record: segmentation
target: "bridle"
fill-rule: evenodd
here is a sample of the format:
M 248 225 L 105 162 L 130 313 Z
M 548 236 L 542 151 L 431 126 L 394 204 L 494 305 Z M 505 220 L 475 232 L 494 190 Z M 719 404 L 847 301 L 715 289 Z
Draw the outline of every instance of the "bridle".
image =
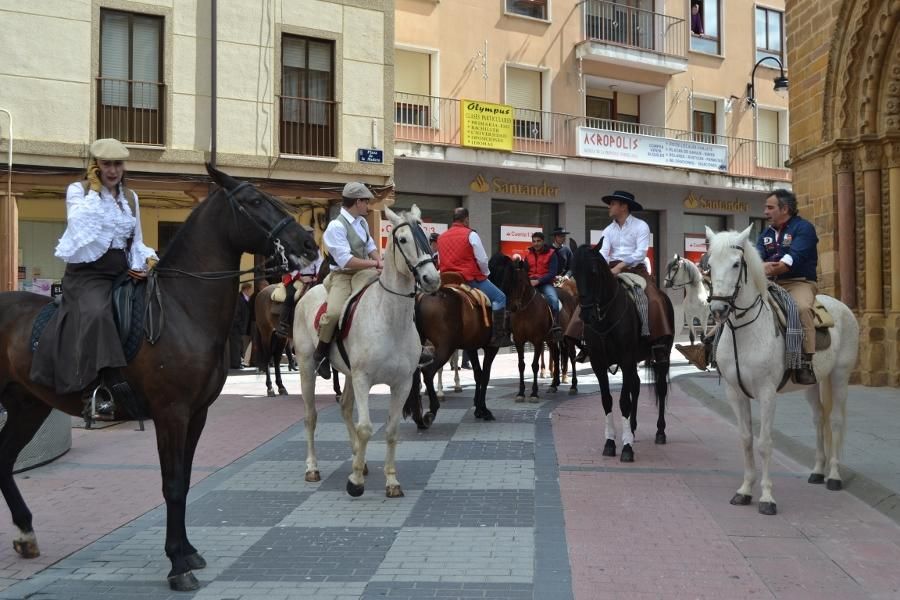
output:
M 691 286 L 698 282 L 694 278 L 694 273 L 689 271 L 689 280 L 683 283 L 675 284 L 674 281 L 684 266 L 685 258 L 680 258 L 675 262 L 674 267 L 670 268 L 664 281 L 664 287 L 673 289 L 674 290 L 684 289 L 689 286 Z
M 415 280 L 413 292 L 407 293 L 398 292 L 387 287 L 379 277 L 379 285 L 389 293 L 400 296 L 410 298 L 415 298 L 416 294 L 416 288 L 421 284 L 421 278 L 420 269 L 429 264 L 434 264 L 434 258 L 431 252 L 430 245 L 423 231 L 418 226 L 414 227 L 412 223 L 404 222 L 392 228 L 392 254 L 396 255 L 398 247 L 397 233 L 401 227 L 408 227 L 415 243 L 416 248 L 421 256 L 414 264 L 401 249 L 400 253 L 403 258 L 405 263 L 414 276 Z
M 582 318 L 584 325 L 599 337 L 605 337 L 619 324 L 626 313 L 628 309 L 628 303 L 623 303 L 623 309 L 619 315 L 613 319 L 611 324 L 603 330 L 598 330 L 592 323 L 602 324 L 608 320 L 608 316 L 616 301 L 620 291 L 621 285 L 614 281 L 613 283 L 614 289 L 613 293 L 609 300 L 602 306 L 595 302 L 588 303 L 580 302 Z M 579 293 L 579 300 L 586 297 Z M 592 315 L 591 319 L 586 318 L 587 315 Z M 591 299 L 591 295 L 586 298 Z M 591 259 L 596 262 L 597 259 Z M 576 276 L 576 282 L 579 280 Z

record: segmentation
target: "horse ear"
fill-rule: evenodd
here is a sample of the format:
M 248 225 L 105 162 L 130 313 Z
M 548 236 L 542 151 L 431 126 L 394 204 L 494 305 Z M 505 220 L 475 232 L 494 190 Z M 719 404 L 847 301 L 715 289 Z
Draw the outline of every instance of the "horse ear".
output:
M 597 244 L 594 245 L 592 249 L 593 250 L 598 253 L 601 251 L 605 237 L 601 237 L 598 241 Z
M 213 167 L 210 163 L 206 163 L 207 172 L 218 185 L 228 190 L 233 190 L 240 184 L 237 180 Z
M 742 245 L 749 240 L 749 238 L 753 225 L 751 224 L 740 233 L 740 244 Z
M 675 253 L 673 259 L 673 261 L 677 261 L 679 260 L 679 256 L 678 253 Z
M 715 236 L 715 233 L 708 225 L 704 227 L 706 231 L 706 236 L 708 244 L 711 243 L 713 237 Z
M 384 207 L 383 209 L 386 215 L 393 225 L 395 226 L 399 225 L 402 221 L 401 217 L 388 207 Z
M 577 243 L 573 240 L 575 239 L 570 238 L 569 241 L 569 246 L 573 253 L 578 248 Z
M 417 205 L 413 204 L 410 210 L 410 212 L 417 221 L 421 221 L 421 212 Z

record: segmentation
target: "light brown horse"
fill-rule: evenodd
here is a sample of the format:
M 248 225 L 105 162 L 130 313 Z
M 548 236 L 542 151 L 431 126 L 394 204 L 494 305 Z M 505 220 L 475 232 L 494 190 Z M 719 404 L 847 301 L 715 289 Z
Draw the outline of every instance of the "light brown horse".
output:
M 542 345 L 548 343 L 551 363 L 559 360 L 559 345 L 554 342 L 550 333 L 553 323 L 549 306 L 545 298 L 530 283 L 528 277 L 528 266 L 525 261 L 512 259 L 498 252 L 489 260 L 490 280 L 503 291 L 507 298 L 507 307 L 511 314 L 510 321 L 510 330 L 518 355 L 519 379 L 519 391 L 516 397 L 517 403 L 525 400 L 524 367 L 524 347 L 526 342 L 530 343 L 535 350 L 532 362 L 533 382 L 530 401 L 538 402 L 538 366 Z M 557 378 L 549 387 L 554 393 L 559 383 Z

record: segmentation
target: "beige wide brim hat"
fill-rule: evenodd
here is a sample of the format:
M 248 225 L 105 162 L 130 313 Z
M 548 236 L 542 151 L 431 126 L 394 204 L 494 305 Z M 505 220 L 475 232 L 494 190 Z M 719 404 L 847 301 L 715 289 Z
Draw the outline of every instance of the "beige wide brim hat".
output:
M 90 152 L 93 157 L 102 160 L 123 160 L 129 158 L 129 150 L 119 141 L 113 138 L 103 138 L 93 142 L 90 147 Z

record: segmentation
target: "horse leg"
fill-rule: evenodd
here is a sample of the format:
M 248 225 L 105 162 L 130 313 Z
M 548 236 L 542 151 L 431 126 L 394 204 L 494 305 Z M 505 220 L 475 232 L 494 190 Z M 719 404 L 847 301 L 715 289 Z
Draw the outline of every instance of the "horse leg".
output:
M 669 360 L 667 356 L 664 361 L 655 361 L 653 365 L 654 379 L 653 383 L 658 412 L 657 429 L 655 440 L 655 444 L 664 444 L 668 441 L 665 433 L 666 425 L 665 416 L 668 390 Z M 671 346 L 667 345 L 667 349 L 671 351 Z
M 758 508 L 759 514 L 770 515 L 775 515 L 777 511 L 776 503 L 772 495 L 772 482 L 769 471 L 773 445 L 772 436 L 772 429 L 774 421 L 776 390 L 771 389 L 759 395 L 760 409 L 760 422 L 759 445 L 762 462 L 761 492 Z
M 270 338 L 269 360 L 266 364 L 265 369 L 267 396 L 270 397 L 275 397 L 275 393 L 272 384 L 270 373 L 270 364 L 273 356 L 275 356 L 275 352 L 277 345 L 277 336 L 271 333 Z
M 816 434 L 816 444 L 815 461 L 813 469 L 808 479 L 808 483 L 815 484 L 821 484 L 825 483 L 824 469 L 825 467 L 825 423 L 823 419 L 823 403 L 820 399 L 820 382 L 819 384 L 808 387 L 805 392 L 806 399 L 811 409 L 814 427 Z
M 435 368 L 435 364 L 440 364 L 436 357 L 434 362 L 424 368 L 422 373 L 426 390 L 429 400 L 429 410 L 423 416 L 424 423 L 426 428 L 430 427 L 435 418 L 440 406 L 440 400 L 434 388 L 434 378 L 436 371 L 439 375 L 443 368 L 443 364 L 440 368 Z
M 569 395 L 575 395 L 578 393 L 577 384 L 577 365 L 576 361 L 577 351 L 574 342 L 567 340 L 568 353 L 568 357 L 571 362 L 571 384 L 569 392 Z
M 605 444 L 601 456 L 612 457 L 616 457 L 616 443 L 615 445 L 616 433 L 615 426 L 612 414 L 613 400 L 610 390 L 607 370 L 605 365 L 600 365 L 595 363 L 592 358 L 591 362 L 592 368 L 597 376 L 601 394 L 601 400 L 605 415 Z
M 36 558 L 40 554 L 32 524 L 32 514 L 28 508 L 15 482 L 13 475 L 14 464 L 19 454 L 33 437 L 50 413 L 50 407 L 34 398 L 26 395 L 18 386 L 14 392 L 10 384 L 4 392 L 3 404 L 7 409 L 7 421 L 0 434 L 0 489 L 9 508 L 13 522 L 20 531 L 13 541 L 13 549 L 24 558 Z
M 634 440 L 634 429 L 636 428 L 635 415 L 640 383 L 637 373 L 637 365 L 627 367 L 623 367 L 623 383 L 620 396 L 620 410 L 622 417 L 622 426 L 623 430 L 622 447 L 620 458 L 620 462 L 634 462 L 633 444 Z
M 192 464 L 196 448 L 207 419 L 208 411 L 208 407 L 199 411 L 192 417 L 188 427 L 185 455 L 185 468 L 184 477 L 185 489 L 189 489 L 191 476 Z M 206 568 L 207 564 L 206 561 L 194 547 L 190 543 L 186 536 L 184 542 L 187 562 L 189 567 L 193 570 Z
M 562 385 L 569 382 L 568 372 L 569 358 L 569 348 L 568 343 L 564 340 L 559 344 L 560 362 L 561 374 L 560 381 Z
M 451 358 L 451 368 L 454 374 L 454 392 L 458 393 L 462 392 L 462 389 L 460 381 L 460 372 L 459 351 L 455 351 Z M 477 355 L 477 350 L 475 352 Z
M 532 383 L 532 390 L 529 398 L 529 402 L 536 403 L 539 401 L 538 388 L 538 373 L 539 361 L 543 353 L 543 346 L 541 346 L 542 349 L 540 353 L 535 350 L 531 366 L 533 376 Z
M 185 517 L 188 486 L 185 475 L 189 468 L 186 462 L 188 442 L 189 417 L 184 412 L 185 408 L 178 410 L 170 409 L 154 416 L 159 457 L 163 484 L 163 494 L 167 509 L 167 519 L 165 553 L 173 565 L 167 577 L 171 589 L 175 591 L 190 591 L 199 588 L 199 582 L 193 574 L 187 558 L 189 554 L 195 554 L 196 550 L 188 551 Z
M 273 353 L 274 369 L 275 371 L 276 385 L 279 395 L 287 395 L 288 393 L 282 382 L 281 371 L 281 361 L 285 351 L 287 343 L 286 339 L 274 335 L 273 338 L 279 338 Z
M 742 484 L 730 501 L 731 505 L 749 505 L 752 498 L 752 490 L 756 476 L 756 471 L 753 450 L 753 439 L 750 400 L 739 391 L 728 386 L 726 390 L 726 396 L 733 409 L 736 417 L 743 450 L 744 468 L 744 476 Z
M 405 380 L 401 385 L 391 386 L 391 396 L 388 419 L 385 427 L 386 443 L 386 453 L 384 469 L 386 480 L 386 497 L 391 498 L 403 497 L 404 494 L 396 475 L 396 449 L 398 438 L 398 426 L 403 403 L 409 392 L 411 382 Z
M 822 404 L 828 406 L 830 398 L 831 409 L 830 430 L 825 422 L 826 430 L 831 432 L 831 442 L 828 446 L 829 462 L 829 471 L 826 485 L 829 490 L 836 491 L 842 489 L 842 481 L 839 469 L 839 460 L 841 455 L 846 424 L 846 406 L 850 374 L 850 370 L 837 365 L 830 375 L 817 385 L 822 391 Z
M 364 492 L 366 460 L 365 460 L 367 445 L 373 431 L 369 409 L 369 395 L 371 384 L 368 379 L 367 375 L 358 370 L 351 373 L 349 377 L 352 383 L 346 387 L 353 387 L 352 395 L 355 399 L 359 419 L 355 427 L 355 443 L 351 443 L 354 450 L 352 468 L 346 487 L 347 493 L 353 497 L 361 496 Z M 352 412 L 352 404 L 344 399 L 341 404 L 344 409 L 345 419 L 349 426 L 349 418 L 353 418 L 346 412 Z
M 341 398 L 342 392 L 338 377 L 339 373 L 336 369 L 332 368 L 332 373 L 333 389 L 335 396 L 336 401 L 340 402 Z
M 522 344 L 516 344 L 516 348 L 518 359 L 519 383 L 519 390 L 515 400 L 517 402 L 523 402 L 525 398 L 524 370 L 525 366 L 524 357 L 524 343 Z
M 542 343 L 540 347 L 535 349 L 536 354 L 539 354 L 540 360 L 540 378 L 543 379 L 547 377 L 545 366 L 544 357 L 544 347 Z
M 315 403 L 315 382 L 316 374 L 311 355 L 302 356 L 298 354 L 298 365 L 301 381 L 301 392 L 305 407 L 304 423 L 307 443 L 307 453 L 305 477 L 305 482 L 320 482 L 321 478 L 317 463 L 314 440 L 317 421 L 317 411 Z
M 693 315 L 688 317 L 689 321 L 688 326 L 690 345 L 694 345 L 695 341 L 695 330 L 694 319 Z
M 437 371 L 437 380 L 436 397 L 441 400 L 444 398 L 442 377 L 443 367 Z
M 553 342 L 549 342 L 550 367 L 552 379 L 548 390 L 552 393 L 556 393 L 560 383 L 560 344 Z

